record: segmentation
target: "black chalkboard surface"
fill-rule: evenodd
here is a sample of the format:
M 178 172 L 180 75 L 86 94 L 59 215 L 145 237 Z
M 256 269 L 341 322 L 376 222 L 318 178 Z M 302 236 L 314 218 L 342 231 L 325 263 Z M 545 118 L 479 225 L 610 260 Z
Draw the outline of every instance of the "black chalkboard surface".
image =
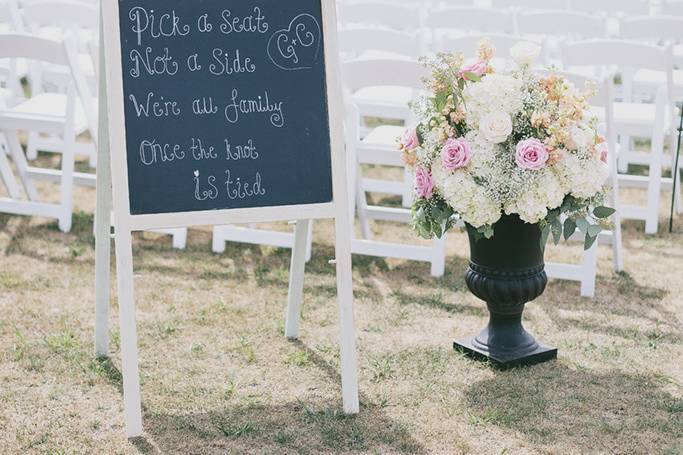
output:
M 320 0 L 119 0 L 124 101 L 130 208 L 132 215 L 188 212 L 221 209 L 312 204 L 332 201 L 331 155 Z

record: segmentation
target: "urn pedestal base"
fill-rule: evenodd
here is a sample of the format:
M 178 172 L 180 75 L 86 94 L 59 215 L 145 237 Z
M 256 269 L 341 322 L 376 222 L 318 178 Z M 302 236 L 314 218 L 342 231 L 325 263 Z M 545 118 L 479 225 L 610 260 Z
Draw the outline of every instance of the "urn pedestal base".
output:
M 460 340 L 454 342 L 454 349 L 458 350 L 477 360 L 488 360 L 501 368 L 508 368 L 516 366 L 532 365 L 557 358 L 557 349 L 539 344 L 523 327 L 521 323 L 521 314 L 509 315 L 498 315 L 492 312 L 489 325 L 477 335 Z

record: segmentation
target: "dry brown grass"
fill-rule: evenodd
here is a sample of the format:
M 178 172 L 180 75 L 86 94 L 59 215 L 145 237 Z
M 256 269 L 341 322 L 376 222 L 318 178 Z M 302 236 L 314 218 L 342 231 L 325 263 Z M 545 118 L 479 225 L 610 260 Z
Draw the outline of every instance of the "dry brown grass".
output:
M 544 295 L 526 309 L 526 325 L 538 338 L 559 348 L 559 360 L 538 366 L 502 372 L 464 358 L 451 349 L 452 339 L 473 333 L 485 323 L 484 305 L 469 294 L 462 278 L 467 259 L 467 240 L 461 232 L 449 235 L 447 275 L 441 279 L 430 278 L 428 265 L 355 256 L 354 269 L 362 406 L 357 418 L 340 414 L 340 401 L 334 273 L 327 260 L 333 256 L 330 223 L 316 223 L 314 256 L 307 268 L 301 342 L 288 342 L 282 335 L 288 273 L 289 251 L 231 244 L 223 255 L 211 255 L 208 230 L 191 230 L 187 251 L 172 251 L 168 237 L 143 233 L 135 238 L 136 286 L 145 436 L 128 442 L 123 435 L 120 363 L 115 299 L 111 313 L 112 359 L 99 361 L 92 357 L 94 254 L 91 226 L 93 191 L 80 190 L 73 233 L 60 234 L 52 222 L 0 215 L 0 445 L 3 454 L 112 454 L 159 453 L 182 454 L 291 454 L 342 453 L 413 454 L 586 453 L 673 454 L 683 452 L 683 296 L 683 219 L 678 219 L 677 233 L 646 237 L 640 223 L 625 222 L 626 273 L 612 274 L 609 248 L 602 247 L 596 299 L 579 298 L 578 284 L 552 281 Z M 382 225 L 377 229 L 394 238 L 413 239 L 406 226 Z M 576 258 L 580 249 L 574 245 L 551 250 L 552 258 Z

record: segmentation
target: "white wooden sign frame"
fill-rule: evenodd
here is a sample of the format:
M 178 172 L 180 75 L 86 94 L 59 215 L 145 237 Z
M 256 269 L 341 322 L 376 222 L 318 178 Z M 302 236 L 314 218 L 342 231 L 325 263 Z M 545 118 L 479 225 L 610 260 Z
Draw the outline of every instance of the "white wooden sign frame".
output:
M 115 243 L 125 422 L 127 436 L 132 437 L 142 434 L 142 421 L 133 277 L 132 231 L 185 227 L 197 225 L 219 225 L 236 223 L 296 220 L 295 236 L 290 275 L 285 334 L 288 338 L 297 338 L 299 334 L 299 317 L 302 298 L 306 248 L 308 241 L 310 219 L 335 218 L 337 296 L 340 320 L 340 347 L 343 408 L 346 413 L 353 414 L 359 411 L 351 261 L 351 225 L 347 183 L 347 167 L 343 135 L 343 106 L 337 47 L 336 18 L 336 0 L 321 0 L 330 134 L 333 193 L 333 199 L 330 203 L 145 215 L 132 215 L 130 211 L 124 114 L 124 101 L 118 0 L 102 0 L 102 18 L 101 23 L 106 66 L 99 72 L 106 74 L 106 99 L 101 97 L 100 105 L 107 101 L 108 122 L 100 121 L 101 126 L 108 126 L 108 131 L 102 131 L 99 162 L 102 167 L 107 165 L 106 148 L 110 149 L 110 169 L 98 169 L 98 201 L 97 228 L 98 240 L 96 352 L 101 355 L 107 352 L 106 327 L 107 310 L 101 303 L 108 300 L 108 265 L 102 256 L 109 258 L 108 194 L 109 178 L 112 184 L 115 233 Z M 101 86 L 100 93 L 105 93 Z

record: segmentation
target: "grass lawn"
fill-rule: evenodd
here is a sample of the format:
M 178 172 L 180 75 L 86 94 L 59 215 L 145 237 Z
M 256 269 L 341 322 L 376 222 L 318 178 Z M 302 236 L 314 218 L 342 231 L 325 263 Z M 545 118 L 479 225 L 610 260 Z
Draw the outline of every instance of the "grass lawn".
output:
M 313 257 L 307 268 L 301 340 L 288 342 L 282 334 L 289 264 L 289 250 L 231 244 L 221 256 L 210 253 L 210 230 L 191 230 L 187 251 L 174 251 L 167 236 L 146 233 L 135 236 L 135 278 L 145 436 L 129 442 L 124 436 L 115 292 L 111 312 L 112 359 L 96 361 L 92 354 L 94 291 L 93 191 L 80 189 L 73 233 L 62 235 L 51 221 L 0 215 L 0 452 L 4 454 L 304 454 L 333 453 L 408 454 L 511 454 L 530 453 L 681 454 L 683 443 L 683 218 L 678 218 L 676 233 L 644 236 L 642 223 L 624 222 L 626 273 L 612 274 L 610 249 L 602 246 L 596 299 L 580 298 L 578 284 L 551 280 L 545 295 L 527 306 L 526 326 L 540 341 L 559 347 L 559 360 L 528 368 L 498 371 L 453 352 L 452 339 L 474 333 L 486 323 L 485 305 L 469 294 L 462 277 L 469 257 L 466 236 L 458 231 L 449 235 L 447 273 L 442 279 L 430 278 L 427 264 L 355 256 L 354 269 L 362 413 L 354 418 L 341 414 L 335 290 L 331 223 L 316 223 Z M 377 234 L 407 240 L 414 238 L 404 225 L 377 225 Z M 549 259 L 577 260 L 580 246 L 549 247 Z

